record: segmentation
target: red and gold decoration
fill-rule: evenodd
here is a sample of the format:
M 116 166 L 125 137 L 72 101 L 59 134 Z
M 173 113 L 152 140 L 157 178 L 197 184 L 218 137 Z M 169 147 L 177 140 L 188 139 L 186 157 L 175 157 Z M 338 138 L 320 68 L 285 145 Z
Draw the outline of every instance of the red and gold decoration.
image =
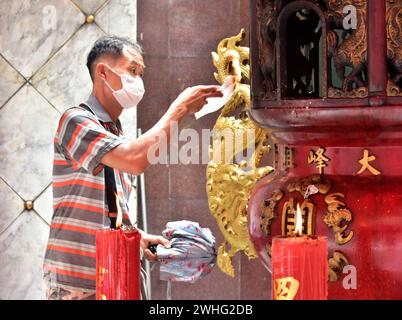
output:
M 118 204 L 118 213 L 116 223 L 116 229 L 104 229 L 96 231 L 96 300 L 140 300 L 140 242 L 141 236 L 137 229 L 130 227 L 126 227 L 122 226 L 122 215 Z
M 249 112 L 253 120 L 270 134 L 274 152 L 275 172 L 261 179 L 252 190 L 248 206 L 249 232 L 255 249 L 261 261 L 268 270 L 274 267 L 276 236 L 286 240 L 294 230 L 293 213 L 298 202 L 302 210 L 304 235 L 326 236 L 328 243 L 328 299 L 402 299 L 402 251 L 397 244 L 402 242 L 402 57 L 401 24 L 402 0 L 353 0 L 335 1 L 295 0 L 279 1 L 251 0 L 251 24 L 252 106 Z M 284 280 L 276 288 L 288 288 L 288 296 L 295 298 L 303 285 L 297 275 L 283 274 Z

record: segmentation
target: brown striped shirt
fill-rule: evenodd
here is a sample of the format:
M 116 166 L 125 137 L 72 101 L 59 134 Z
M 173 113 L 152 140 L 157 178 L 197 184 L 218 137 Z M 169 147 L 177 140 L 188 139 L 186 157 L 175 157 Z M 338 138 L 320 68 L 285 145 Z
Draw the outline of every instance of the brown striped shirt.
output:
M 125 137 L 113 134 L 112 130 L 115 126 L 110 117 L 95 97 L 91 95 L 85 105 L 93 112 L 87 111 L 84 106 L 70 108 L 61 117 L 54 140 L 53 187 L 53 203 L 54 209 L 47 248 L 44 263 L 44 277 L 50 287 L 63 287 L 67 289 L 89 292 L 95 291 L 95 252 L 95 236 L 96 230 L 110 226 L 109 216 L 114 216 L 109 212 L 105 194 L 105 182 L 103 166 L 99 161 L 105 154 L 123 142 Z M 113 168 L 119 202 L 123 215 L 123 221 L 126 225 L 130 225 L 128 200 L 134 184 L 135 177 Z

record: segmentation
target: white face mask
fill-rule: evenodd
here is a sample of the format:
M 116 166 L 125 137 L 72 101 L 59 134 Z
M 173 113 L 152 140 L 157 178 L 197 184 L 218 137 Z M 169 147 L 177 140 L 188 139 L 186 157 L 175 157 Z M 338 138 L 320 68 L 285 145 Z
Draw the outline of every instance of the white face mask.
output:
M 135 77 L 125 74 L 119 75 L 118 73 L 108 66 L 108 68 L 121 78 L 122 85 L 122 89 L 118 90 L 114 90 L 105 80 L 105 82 L 109 87 L 111 89 L 114 96 L 119 103 L 123 109 L 128 109 L 136 106 L 142 99 L 145 91 L 143 81 L 140 76 Z

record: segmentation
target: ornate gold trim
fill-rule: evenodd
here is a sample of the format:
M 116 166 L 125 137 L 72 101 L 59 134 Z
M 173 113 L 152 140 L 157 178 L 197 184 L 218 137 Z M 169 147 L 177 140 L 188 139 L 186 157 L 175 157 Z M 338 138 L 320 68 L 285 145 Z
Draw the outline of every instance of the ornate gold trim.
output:
M 366 87 L 362 87 L 356 88 L 346 92 L 340 89 L 332 87 L 328 87 L 328 97 L 331 98 L 364 98 L 368 97 L 368 88 Z
M 349 264 L 347 257 L 340 251 L 334 251 L 333 255 L 328 261 L 328 279 L 330 282 L 334 282 L 338 280 L 339 279 L 341 274 L 344 267 Z
M 282 191 L 278 189 L 278 190 L 273 191 L 270 198 L 268 199 L 263 201 L 262 207 L 261 212 L 262 210 L 261 217 L 261 230 L 264 234 L 269 235 L 271 234 L 271 227 L 272 221 L 276 219 L 277 217 L 278 206 L 278 202 L 282 199 L 283 195 Z
M 349 226 L 349 224 L 352 220 L 352 213 L 346 206 L 339 198 L 345 198 L 345 195 L 341 193 L 332 193 L 325 197 L 325 202 L 328 206 L 327 209 L 328 211 L 324 219 L 325 224 L 331 228 L 334 234 L 335 239 L 336 243 L 341 245 L 345 244 L 351 240 L 353 236 L 353 231 L 350 231 L 346 236 L 345 233 L 346 230 Z M 345 221 L 347 224 L 342 225 Z

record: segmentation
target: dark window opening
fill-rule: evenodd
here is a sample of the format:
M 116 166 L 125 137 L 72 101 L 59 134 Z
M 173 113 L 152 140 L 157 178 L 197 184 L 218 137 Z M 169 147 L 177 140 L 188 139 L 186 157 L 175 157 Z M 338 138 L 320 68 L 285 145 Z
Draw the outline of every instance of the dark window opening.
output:
M 308 9 L 302 9 L 291 14 L 286 22 L 286 54 L 284 70 L 284 82 L 282 85 L 282 94 L 284 98 L 317 98 L 323 96 L 322 87 L 323 66 L 322 55 L 322 49 L 320 44 L 322 36 L 322 24 L 319 16 L 314 10 Z

